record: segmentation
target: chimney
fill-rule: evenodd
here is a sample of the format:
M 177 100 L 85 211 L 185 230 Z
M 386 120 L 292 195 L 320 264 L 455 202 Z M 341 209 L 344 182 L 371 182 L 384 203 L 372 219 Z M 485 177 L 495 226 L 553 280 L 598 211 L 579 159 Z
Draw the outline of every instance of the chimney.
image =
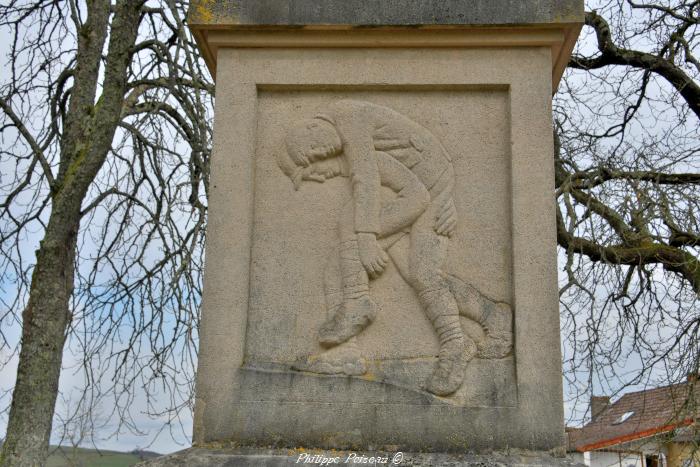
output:
M 606 396 L 591 396 L 590 404 L 591 412 L 591 422 L 595 422 L 598 417 L 609 405 L 610 401 L 610 397 Z

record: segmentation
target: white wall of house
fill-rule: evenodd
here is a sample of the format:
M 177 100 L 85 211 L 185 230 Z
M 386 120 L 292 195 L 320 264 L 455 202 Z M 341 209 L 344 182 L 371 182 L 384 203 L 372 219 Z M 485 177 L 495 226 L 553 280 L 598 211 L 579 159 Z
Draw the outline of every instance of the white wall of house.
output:
M 644 442 L 631 443 L 624 446 L 614 446 L 620 450 L 616 452 L 610 451 L 594 451 L 582 453 L 570 453 L 573 460 L 591 467 L 647 467 L 645 460 L 645 456 L 650 455 L 660 455 L 658 467 L 666 467 L 666 448 L 651 439 Z
M 587 465 L 584 459 L 584 453 L 579 452 L 575 451 L 577 452 L 568 452 L 567 455 L 572 461 L 578 464 L 583 464 Z
M 643 455 L 636 453 L 621 453 L 613 452 L 595 451 L 590 453 L 590 465 L 592 467 L 645 467 L 644 462 Z

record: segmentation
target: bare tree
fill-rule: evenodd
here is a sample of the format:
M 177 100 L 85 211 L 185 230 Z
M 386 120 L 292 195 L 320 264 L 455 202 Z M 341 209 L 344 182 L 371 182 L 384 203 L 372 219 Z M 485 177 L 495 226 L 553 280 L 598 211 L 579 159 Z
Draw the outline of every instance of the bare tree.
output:
M 11 0 L 0 6 L 0 34 L 9 39 L 6 65 L 0 79 L 0 331 L 2 349 L 21 350 L 6 439 L 0 458 L 2 465 L 37 465 L 47 452 L 62 360 L 85 377 L 74 412 L 59 420 L 68 425 L 97 406 L 111 407 L 102 417 L 117 420 L 119 427 L 139 431 L 128 408 L 141 389 L 155 415 L 165 407 L 169 420 L 176 421 L 181 409 L 188 410 L 192 392 L 205 224 L 212 86 L 183 23 L 186 5 L 180 1 L 106 0 Z M 574 397 L 594 390 L 612 393 L 627 386 L 679 379 L 698 368 L 700 348 L 700 258 L 698 129 L 700 64 L 697 59 L 699 1 L 598 0 L 589 2 L 583 37 L 555 101 L 557 228 L 563 268 L 561 298 L 568 384 Z M 21 347 L 5 332 L 22 325 Z M 150 396 L 169 396 L 164 406 Z M 63 358 L 64 346 L 72 358 Z
M 172 403 L 186 404 L 192 391 L 187 381 L 176 378 L 180 368 L 191 369 L 196 335 L 207 181 L 212 87 L 183 25 L 186 4 L 179 1 L 148 3 L 143 0 L 86 0 L 11 0 L 0 7 L 0 30 L 10 38 L 5 74 L 0 85 L 0 123 L 2 178 L 0 185 L 0 272 L 5 289 L 1 321 L 4 329 L 21 321 L 22 332 L 17 375 L 0 465 L 39 465 L 46 458 L 66 337 L 82 360 L 86 379 L 85 404 L 111 395 L 121 423 L 129 423 L 128 407 L 134 386 L 169 385 L 169 394 L 184 395 Z M 109 373 L 108 386 L 95 384 Z M 3 333 L 3 345 L 15 348 Z
M 560 290 L 563 332 L 565 337 L 565 376 L 573 399 L 593 391 L 613 395 L 631 386 L 658 385 L 681 381 L 688 373 L 697 372 L 700 359 L 700 157 L 700 84 L 700 63 L 695 55 L 698 44 L 700 5 L 698 1 L 601 0 L 588 2 L 584 30 L 555 103 L 557 229 L 564 273 Z M 588 408 L 582 399 L 577 407 Z

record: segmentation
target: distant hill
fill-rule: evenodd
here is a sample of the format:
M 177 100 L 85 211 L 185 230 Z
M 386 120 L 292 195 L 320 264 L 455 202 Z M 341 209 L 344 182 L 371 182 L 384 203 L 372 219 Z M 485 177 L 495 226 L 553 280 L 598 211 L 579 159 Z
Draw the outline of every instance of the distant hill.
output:
M 129 452 L 123 452 L 67 447 L 63 446 L 59 447 L 53 446 L 49 449 L 51 453 L 46 464 L 47 467 L 126 467 L 131 466 L 143 460 L 160 456 L 160 454 L 148 451 L 136 450 Z

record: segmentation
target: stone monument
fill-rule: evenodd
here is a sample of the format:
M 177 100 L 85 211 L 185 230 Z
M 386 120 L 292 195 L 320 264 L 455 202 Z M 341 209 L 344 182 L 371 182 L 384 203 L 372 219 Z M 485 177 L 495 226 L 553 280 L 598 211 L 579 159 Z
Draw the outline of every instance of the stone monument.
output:
M 452 452 L 515 448 L 547 451 L 564 445 L 557 283 L 551 100 L 583 21 L 583 0 L 200 0 L 193 2 L 189 22 L 216 82 L 215 128 L 194 431 L 195 443 L 229 442 L 236 445 Z

